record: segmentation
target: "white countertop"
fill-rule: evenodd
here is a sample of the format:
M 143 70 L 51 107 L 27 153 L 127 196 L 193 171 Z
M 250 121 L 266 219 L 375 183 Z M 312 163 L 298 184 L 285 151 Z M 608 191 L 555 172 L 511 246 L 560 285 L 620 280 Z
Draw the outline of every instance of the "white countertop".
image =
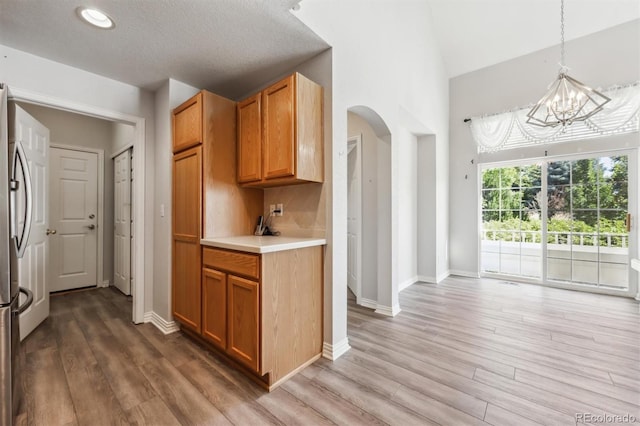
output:
M 201 244 L 207 246 L 235 250 L 254 253 L 268 253 L 287 250 L 326 245 L 326 239 L 320 238 L 306 238 L 294 237 L 272 236 L 236 236 L 234 237 L 224 237 L 201 239 Z

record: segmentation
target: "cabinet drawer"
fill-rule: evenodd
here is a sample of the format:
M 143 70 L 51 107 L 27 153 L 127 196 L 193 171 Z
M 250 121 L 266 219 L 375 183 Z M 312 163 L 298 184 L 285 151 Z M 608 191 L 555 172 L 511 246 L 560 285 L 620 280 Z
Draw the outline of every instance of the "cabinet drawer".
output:
M 257 255 L 243 253 L 221 249 L 213 248 L 203 248 L 203 264 L 208 267 L 222 270 L 244 276 L 259 279 L 259 256 Z

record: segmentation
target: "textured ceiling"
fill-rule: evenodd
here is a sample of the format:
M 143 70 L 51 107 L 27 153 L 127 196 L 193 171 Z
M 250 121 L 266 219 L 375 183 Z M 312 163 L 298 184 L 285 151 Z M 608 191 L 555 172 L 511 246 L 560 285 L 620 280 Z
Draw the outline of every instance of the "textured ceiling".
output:
M 199 88 L 205 88 L 235 99 L 329 47 L 288 10 L 301 0 L 0 0 L 0 43 L 27 52 L 151 90 L 168 78 L 174 78 Z M 375 0 L 388 3 L 390 7 L 402 7 L 403 2 L 428 1 L 433 11 L 432 24 L 450 76 L 462 74 L 557 44 L 559 40 L 559 0 Z M 566 34 L 569 39 L 592 33 L 640 17 L 640 0 L 566 0 Z M 96 30 L 78 19 L 75 10 L 79 5 L 92 5 L 108 13 L 117 22 L 114 30 Z M 359 0 L 365 8 L 368 0 Z
M 288 11 L 300 0 L 0 0 L 0 43 L 11 47 L 108 77 L 152 90 L 168 78 L 174 78 L 199 88 L 207 88 L 232 98 L 240 95 L 325 50 L 329 46 Z M 90 5 L 100 9 L 112 17 L 117 25 L 113 30 L 94 29 L 77 18 L 75 10 L 79 5 Z
M 558 44 L 560 40 L 560 0 L 428 0 L 433 13 L 433 26 L 448 72 L 451 77 L 463 74 Z M 565 0 L 565 36 L 567 40 L 591 34 L 619 24 L 640 18 L 640 0 Z

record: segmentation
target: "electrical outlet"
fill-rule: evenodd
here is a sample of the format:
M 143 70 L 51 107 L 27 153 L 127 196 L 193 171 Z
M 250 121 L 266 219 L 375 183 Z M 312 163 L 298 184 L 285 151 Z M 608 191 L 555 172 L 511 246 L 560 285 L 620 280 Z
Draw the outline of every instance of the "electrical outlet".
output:
M 274 210 L 276 210 L 276 205 L 274 204 L 270 204 L 269 209 L 269 214 L 272 215 L 273 215 Z
M 283 205 L 282 203 L 278 203 L 276 206 L 276 210 L 279 210 L 279 213 L 276 214 L 276 216 L 283 216 Z

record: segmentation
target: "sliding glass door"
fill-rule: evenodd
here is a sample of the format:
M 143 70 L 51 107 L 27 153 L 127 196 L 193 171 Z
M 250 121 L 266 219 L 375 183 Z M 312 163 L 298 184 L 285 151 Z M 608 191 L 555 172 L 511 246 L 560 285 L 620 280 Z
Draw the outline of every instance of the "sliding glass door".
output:
M 542 245 L 540 200 L 541 194 L 541 165 L 524 165 L 518 166 L 484 169 L 482 176 L 483 183 L 482 194 L 482 232 L 481 245 L 482 271 L 535 278 L 540 278 L 542 271 Z
M 637 181 L 629 178 L 636 175 L 630 168 L 630 155 L 626 154 L 603 155 L 566 159 L 558 159 L 494 167 L 483 167 L 482 178 L 481 270 L 484 274 L 496 274 L 527 278 L 547 284 L 556 284 L 573 288 L 600 289 L 606 292 L 629 291 L 629 265 L 631 244 L 628 226 L 630 209 L 636 204 L 628 185 Z
M 552 280 L 627 290 L 629 282 L 629 235 L 626 222 L 629 209 L 628 190 L 628 155 L 619 156 L 602 156 L 569 161 L 548 162 L 547 168 L 547 279 Z

